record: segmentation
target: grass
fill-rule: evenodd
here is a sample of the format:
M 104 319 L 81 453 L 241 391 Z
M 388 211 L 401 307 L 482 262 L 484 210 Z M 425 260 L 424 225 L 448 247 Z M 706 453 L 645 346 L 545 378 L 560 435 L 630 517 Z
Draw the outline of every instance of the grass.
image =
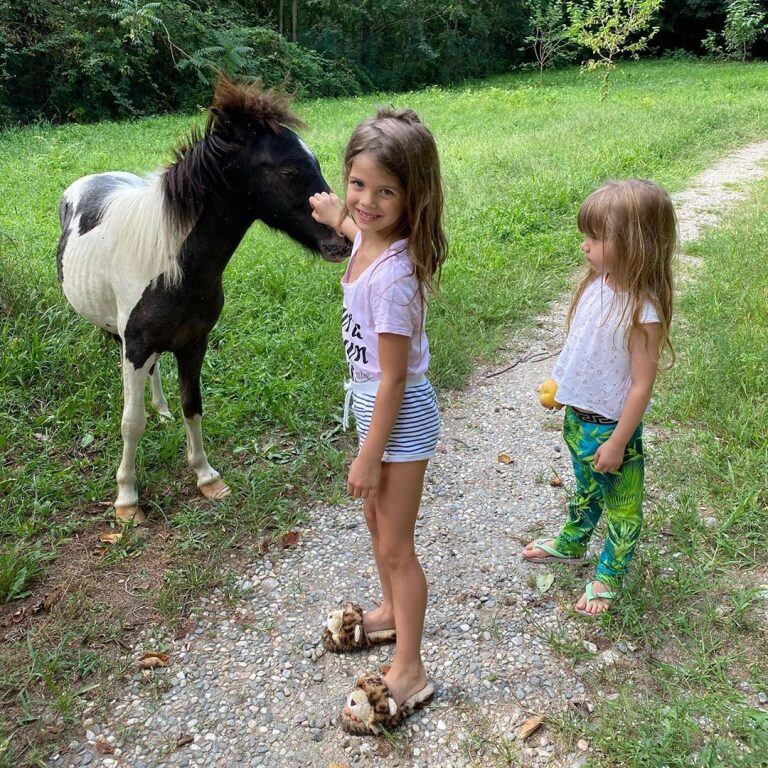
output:
M 587 736 L 597 753 L 592 766 L 768 766 L 768 710 L 758 705 L 758 693 L 768 694 L 768 368 L 768 268 L 765 245 L 768 234 L 768 182 L 759 183 L 750 202 L 690 251 L 703 261 L 693 282 L 684 286 L 676 323 L 677 364 L 665 382 L 653 412 L 655 427 L 663 439 L 655 439 L 651 457 L 656 492 L 650 506 L 647 529 L 630 594 L 619 610 L 602 623 L 611 640 L 628 639 L 642 648 L 641 660 L 631 671 L 605 672 L 594 680 L 594 689 L 619 691 L 618 701 L 600 701 L 591 722 L 560 718 L 559 731 L 569 739 Z
M 98 532 L 111 525 L 122 396 L 116 347 L 68 308 L 55 280 L 56 210 L 60 192 L 79 175 L 113 168 L 143 173 L 168 159 L 171 143 L 202 116 L 174 116 L 87 126 L 37 126 L 0 133 L 0 350 L 0 542 L 13 553 L 1 562 L 0 584 L 13 614 L 22 595 L 85 578 L 86 607 L 108 611 L 125 578 L 144 568 L 152 585 L 136 610 L 144 619 L 158 610 L 171 622 L 184 614 L 199 594 L 229 584 L 238 559 L 260 545 L 264 536 L 293 528 L 306 498 L 339 494 L 345 456 L 352 442 L 339 431 L 343 363 L 338 334 L 341 269 L 307 257 L 297 246 L 259 224 L 251 229 L 224 275 L 227 303 L 213 334 L 203 374 L 208 455 L 236 492 L 228 503 L 209 507 L 197 498 L 191 473 L 186 470 L 175 375 L 167 360 L 162 376 L 177 423 L 160 424 L 151 417 L 139 450 L 139 488 L 151 522 L 141 539 L 96 557 Z M 388 100 L 415 108 L 436 133 L 447 193 L 447 223 L 452 245 L 441 296 L 431 305 L 429 325 L 435 381 L 443 388 L 463 385 L 477 358 L 491 356 L 508 330 L 528 324 L 546 301 L 562 291 L 579 257 L 574 219 L 579 202 L 607 176 L 651 176 L 674 191 L 727 150 L 765 134 L 768 116 L 765 94 L 766 65 L 651 62 L 621 66 L 606 102 L 599 103 L 599 82 L 571 70 L 550 74 L 540 86 L 536 75 L 516 75 L 450 89 L 435 88 L 408 94 L 303 102 L 297 110 L 311 127 L 304 136 L 317 153 L 331 186 L 338 187 L 340 152 L 355 123 Z M 65 641 L 71 606 L 65 599 L 42 621 L 29 622 L 25 638 L 4 644 L 0 690 L 9 720 L 0 727 L 0 745 L 24 714 L 40 718 L 52 702 L 69 724 L 77 708 L 56 704 L 76 653 Z M 14 760 L 44 754 L 49 738 L 38 728 L 16 733 Z M 108 626 L 95 620 L 105 634 L 87 636 L 119 658 L 120 652 Z M 36 673 L 43 650 L 59 660 L 45 676 Z M 81 683 L 86 688 L 99 678 L 96 668 Z M 74 563 L 84 564 L 75 575 L 66 569 Z M 69 687 L 76 700 L 80 684 Z

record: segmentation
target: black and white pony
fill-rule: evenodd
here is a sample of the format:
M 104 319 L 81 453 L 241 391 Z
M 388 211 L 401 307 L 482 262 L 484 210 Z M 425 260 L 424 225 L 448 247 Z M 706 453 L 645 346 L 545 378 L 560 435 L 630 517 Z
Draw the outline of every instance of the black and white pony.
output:
M 151 380 L 152 404 L 162 417 L 171 418 L 161 384 L 157 357 L 167 350 L 176 356 L 187 439 L 187 457 L 203 495 L 217 500 L 229 494 L 228 487 L 210 465 L 203 446 L 200 374 L 210 332 L 223 309 L 222 273 L 249 226 L 258 218 L 333 262 L 348 256 L 349 242 L 312 218 L 308 198 L 314 193 L 329 190 L 314 155 L 294 131 L 302 124 L 289 110 L 286 97 L 249 85 L 239 85 L 222 78 L 217 86 L 204 133 L 196 130 L 185 144 L 174 151 L 174 163 L 145 178 L 117 171 L 83 177 L 65 189 L 59 209 L 62 232 L 57 251 L 57 272 L 66 298 L 79 314 L 112 334 L 121 345 L 124 397 L 122 422 L 123 454 L 117 474 L 118 494 L 115 504 L 118 519 L 140 522 L 145 518 L 138 504 L 135 465 L 137 444 L 146 426 L 145 395 L 147 378 Z

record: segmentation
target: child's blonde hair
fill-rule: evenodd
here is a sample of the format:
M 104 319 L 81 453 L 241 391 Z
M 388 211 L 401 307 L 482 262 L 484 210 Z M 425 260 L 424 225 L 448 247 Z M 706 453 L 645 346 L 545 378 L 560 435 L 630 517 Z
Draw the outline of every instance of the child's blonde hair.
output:
M 344 156 L 344 182 L 346 187 L 354 158 L 360 154 L 368 154 L 399 181 L 405 193 L 405 213 L 401 226 L 400 236 L 408 239 L 409 254 L 421 289 L 434 290 L 439 280 L 441 267 L 447 255 L 447 240 L 442 227 L 443 195 L 438 154 L 434 137 L 413 110 L 381 107 L 375 116 L 359 123 L 349 141 Z M 339 224 L 350 214 L 345 202 Z
M 670 327 L 673 303 L 672 263 L 678 240 L 676 215 L 669 195 L 658 184 L 644 179 L 609 180 L 589 196 L 581 206 L 578 215 L 578 228 L 583 234 L 603 242 L 604 252 L 612 259 L 610 273 L 618 290 L 627 296 L 621 308 L 621 323 L 629 311 L 632 317 L 627 332 L 638 329 L 648 337 L 640 321 L 644 304 L 650 302 L 658 314 L 660 325 L 659 357 L 667 349 L 670 355 L 670 366 L 675 357 L 670 338 Z M 569 328 L 577 304 L 587 285 L 599 276 L 591 264 L 575 291 L 567 313 L 567 324 Z

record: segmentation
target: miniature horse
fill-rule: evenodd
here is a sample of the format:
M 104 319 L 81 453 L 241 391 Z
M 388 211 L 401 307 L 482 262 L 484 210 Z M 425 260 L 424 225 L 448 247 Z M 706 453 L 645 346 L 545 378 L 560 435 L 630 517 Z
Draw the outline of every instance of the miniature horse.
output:
M 88 176 L 75 181 L 62 195 L 59 210 L 62 232 L 57 251 L 58 276 L 67 299 L 77 312 L 115 337 L 121 346 L 124 398 L 122 422 L 123 454 L 117 474 L 118 494 L 115 504 L 117 518 L 141 523 L 145 518 L 138 504 L 135 467 L 136 449 L 146 423 L 144 400 L 147 378 L 151 379 L 152 403 L 162 417 L 171 418 L 161 385 L 157 356 L 168 350 L 176 356 L 187 437 L 187 458 L 204 496 L 220 500 L 230 491 L 208 461 L 203 445 L 200 375 L 209 335 L 223 307 L 222 273 L 239 243 L 256 218 L 283 232 L 330 261 L 340 261 L 349 253 L 349 242 L 312 218 L 308 199 L 314 192 L 329 191 L 315 156 L 293 130 L 302 124 L 289 110 L 286 97 L 248 85 L 237 85 L 223 78 L 217 85 L 204 133 L 195 130 L 188 141 L 174 151 L 174 162 L 158 173 L 142 179 L 129 173 L 111 172 Z

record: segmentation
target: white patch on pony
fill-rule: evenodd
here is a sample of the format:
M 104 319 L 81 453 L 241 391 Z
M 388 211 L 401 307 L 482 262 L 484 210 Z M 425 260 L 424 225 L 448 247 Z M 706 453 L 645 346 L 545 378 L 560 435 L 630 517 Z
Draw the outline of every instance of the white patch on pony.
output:
M 66 245 L 62 258 L 63 275 L 62 288 L 67 299 L 78 313 L 91 322 L 111 332 L 122 336 L 132 309 L 138 302 L 147 286 L 162 273 L 169 284 L 176 284 L 181 280 L 182 274 L 177 255 L 188 232 L 172 226 L 166 212 L 159 173 L 143 179 L 132 174 L 117 172 L 103 175 L 127 182 L 105 197 L 100 223 L 86 233 L 79 235 L 80 215 L 75 215 L 70 223 Z M 93 175 L 77 180 L 65 191 L 63 197 L 76 211 L 85 186 L 93 179 Z
M 174 224 L 167 210 L 161 184 L 162 174 L 156 173 L 146 176 L 141 186 L 126 187 L 111 195 L 100 226 L 111 229 L 117 233 L 114 244 L 113 263 L 130 267 L 132 276 L 149 283 L 162 273 L 167 285 L 177 285 L 181 282 L 182 272 L 178 257 L 179 250 L 188 233 L 188 227 L 184 230 Z
M 297 135 L 296 136 L 298 141 L 300 145 L 305 151 L 309 156 L 311 158 L 316 161 L 316 156 L 305 142 Z
M 185 417 L 187 435 L 187 454 L 188 464 L 196 473 L 198 487 L 209 484 L 220 477 L 219 473 L 210 466 L 203 446 L 202 425 L 202 418 L 199 414 L 189 419 Z

